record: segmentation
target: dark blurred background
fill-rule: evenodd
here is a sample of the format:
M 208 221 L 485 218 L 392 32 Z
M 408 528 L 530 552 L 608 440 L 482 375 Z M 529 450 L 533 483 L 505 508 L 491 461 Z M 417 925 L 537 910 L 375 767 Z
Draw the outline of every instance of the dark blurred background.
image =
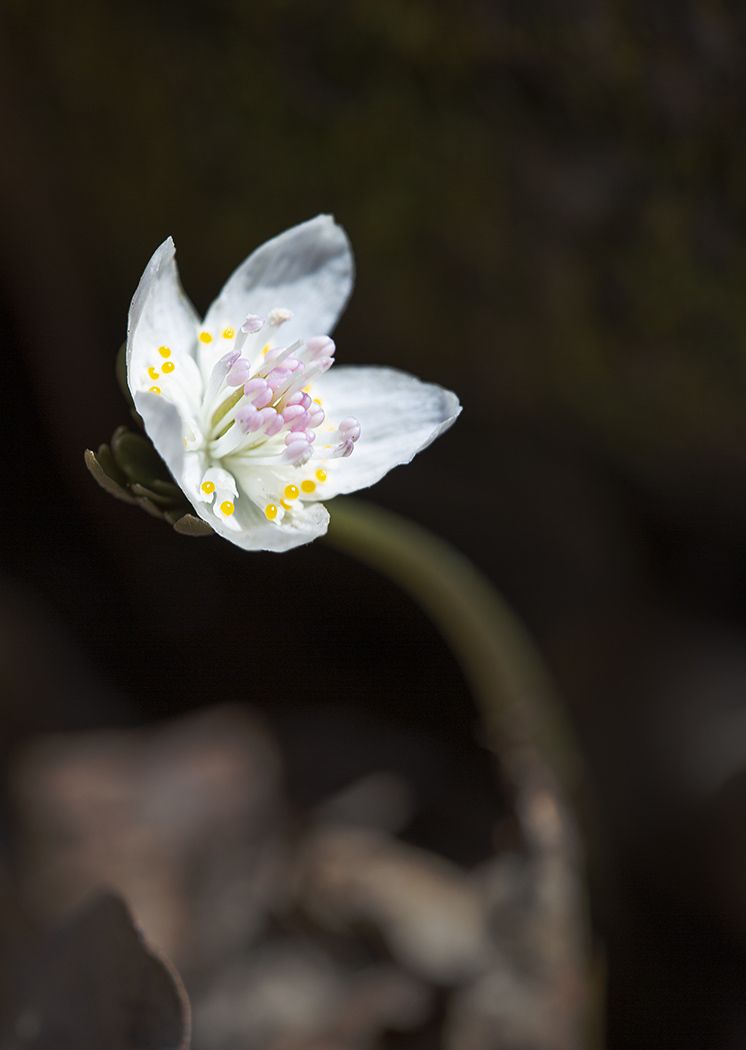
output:
M 414 770 L 419 802 L 410 840 L 468 866 L 487 856 L 501 804 L 473 705 L 455 663 L 424 617 L 393 586 L 320 542 L 287 555 L 248 555 L 214 539 L 189 540 L 99 491 L 83 468 L 82 449 L 105 440 L 128 415 L 112 373 L 130 298 L 150 253 L 170 233 L 175 238 L 183 284 L 201 312 L 250 249 L 292 224 L 330 210 L 349 232 L 359 268 L 355 293 L 336 334 L 340 362 L 395 365 L 456 390 L 466 409 L 455 428 L 412 464 L 383 480 L 369 498 L 415 519 L 461 548 L 498 586 L 537 638 L 581 741 L 608 841 L 592 886 L 592 910 L 608 973 L 608 1046 L 728 1048 L 746 1046 L 746 663 L 744 610 L 746 511 L 746 165 L 743 7 L 735 3 L 566 2 L 299 2 L 27 3 L 5 0 L 1 18 L 0 300 L 5 467 L 0 590 L 3 747 L 10 761 L 42 731 L 142 725 L 201 706 L 234 701 L 259 709 L 283 745 L 291 796 L 305 806 L 378 767 Z

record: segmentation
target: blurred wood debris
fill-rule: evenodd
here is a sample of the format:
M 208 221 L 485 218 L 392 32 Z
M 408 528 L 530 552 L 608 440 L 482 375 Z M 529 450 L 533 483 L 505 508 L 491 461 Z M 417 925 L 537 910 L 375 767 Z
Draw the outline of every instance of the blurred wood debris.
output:
M 181 974 L 192 1004 L 194 1050 L 370 1050 L 392 1046 L 422 1050 L 577 1050 L 583 999 L 583 939 L 576 854 L 551 793 L 538 789 L 522 801 L 534 809 L 524 824 L 538 832 L 469 870 L 401 838 L 415 805 L 404 778 L 385 772 L 361 779 L 308 813 L 294 812 L 287 800 L 278 745 L 258 718 L 236 708 L 216 708 L 156 728 L 47 736 L 22 752 L 12 773 L 18 841 L 14 862 L 20 905 L 38 927 L 58 922 L 103 885 L 123 894 L 153 946 L 171 960 Z M 107 955 L 97 947 L 95 959 L 81 960 L 85 974 Z M 100 1050 L 101 1044 L 82 1037 L 75 1050 Z M 37 1044 L 4 1042 L 1 1049 Z M 112 1037 L 106 1050 L 121 1046 Z

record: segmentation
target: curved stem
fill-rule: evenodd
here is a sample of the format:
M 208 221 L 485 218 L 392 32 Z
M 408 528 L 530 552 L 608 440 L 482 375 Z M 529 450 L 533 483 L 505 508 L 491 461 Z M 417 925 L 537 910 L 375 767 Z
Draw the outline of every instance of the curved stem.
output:
M 335 500 L 328 537 L 333 544 L 386 574 L 414 598 L 442 632 L 462 668 L 490 732 L 504 744 L 532 746 L 569 799 L 577 795 L 582 767 L 572 736 L 543 667 L 542 660 L 528 634 L 486 578 L 460 552 L 420 526 L 389 511 L 348 497 Z
M 581 782 L 582 762 L 539 655 L 525 630 L 484 576 L 461 553 L 425 529 L 393 513 L 355 499 L 345 498 L 334 501 L 328 539 L 336 546 L 389 576 L 423 608 L 448 642 L 472 690 L 511 794 L 527 857 L 534 898 L 523 923 L 542 991 L 538 995 L 554 1019 L 545 1046 L 558 1050 L 574 1050 L 588 1040 L 589 936 L 583 865 L 570 800 L 577 798 Z

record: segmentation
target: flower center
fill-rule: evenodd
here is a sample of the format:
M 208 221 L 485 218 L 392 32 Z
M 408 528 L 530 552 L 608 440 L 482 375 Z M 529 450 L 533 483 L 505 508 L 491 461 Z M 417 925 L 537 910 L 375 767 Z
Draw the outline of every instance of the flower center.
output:
M 202 331 L 199 336 L 198 354 L 204 355 L 201 364 L 206 378 L 198 423 L 208 464 L 199 484 L 199 498 L 212 504 L 213 512 L 230 527 L 240 527 L 230 520 L 236 511 L 236 502 L 244 492 L 269 521 L 279 524 L 303 512 L 304 501 L 319 498 L 319 488 L 326 480 L 330 460 L 351 455 L 361 432 L 359 422 L 350 417 L 335 424 L 328 420 L 321 399 L 314 395 L 313 382 L 334 364 L 335 343 L 326 335 L 282 344 L 281 328 L 292 316 L 289 311 L 278 307 L 265 319 L 249 314 L 237 331 L 228 323 L 217 333 Z M 159 366 L 161 373 L 166 370 L 167 360 Z

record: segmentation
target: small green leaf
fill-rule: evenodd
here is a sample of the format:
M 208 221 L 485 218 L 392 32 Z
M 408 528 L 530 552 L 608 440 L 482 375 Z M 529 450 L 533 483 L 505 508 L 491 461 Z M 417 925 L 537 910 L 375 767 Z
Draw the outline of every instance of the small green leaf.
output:
M 184 496 L 182 490 L 173 482 L 154 479 L 148 487 L 160 496 L 170 498 L 172 502 L 180 501 L 185 502 Z
M 139 506 L 150 515 L 162 521 L 164 516 L 163 512 L 153 501 L 146 497 L 137 497 L 136 501 Z
M 147 438 L 123 427 L 119 427 L 112 436 L 111 447 L 117 463 L 131 481 L 149 485 L 156 479 L 168 482 L 171 478 L 165 465 Z
M 101 444 L 97 450 L 96 457 L 100 466 L 111 479 L 119 485 L 123 487 L 127 487 L 127 479 L 125 474 L 118 466 L 110 448 L 108 444 Z
M 209 525 L 197 516 L 190 514 L 185 514 L 173 523 L 174 530 L 183 535 L 194 536 L 204 536 L 213 534 L 213 531 Z
M 137 482 L 131 483 L 131 490 L 134 495 L 139 498 L 144 498 L 161 508 L 172 508 L 175 501 L 174 495 L 165 496 L 157 492 L 153 486 L 147 487 Z
M 84 455 L 84 460 L 87 467 L 90 472 L 99 485 L 108 493 L 116 498 L 129 503 L 135 503 L 134 499 L 128 492 L 109 476 L 109 475 L 102 467 L 92 450 L 85 450 Z

